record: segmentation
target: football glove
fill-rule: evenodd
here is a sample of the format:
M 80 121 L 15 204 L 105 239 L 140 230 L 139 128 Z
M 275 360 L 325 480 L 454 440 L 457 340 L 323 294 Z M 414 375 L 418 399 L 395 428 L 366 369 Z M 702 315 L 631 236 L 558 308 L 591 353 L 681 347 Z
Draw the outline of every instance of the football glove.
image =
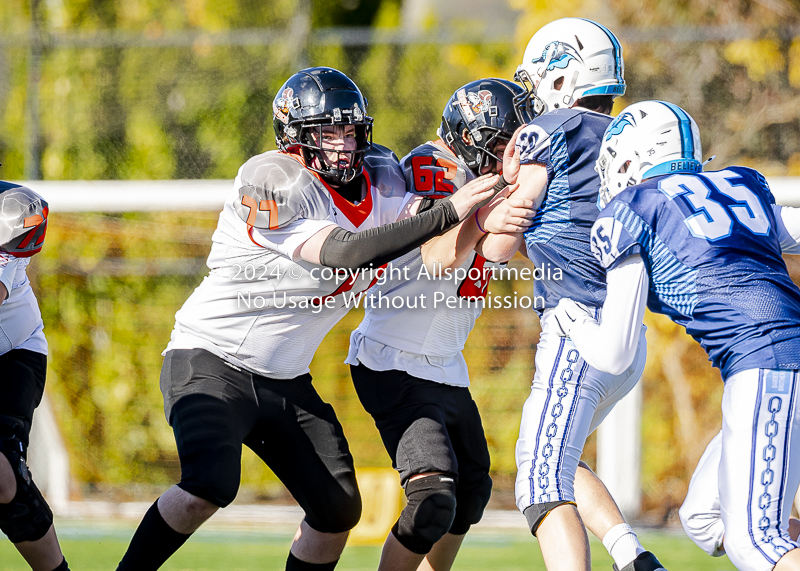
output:
M 557 324 L 557 334 L 562 337 L 569 337 L 572 330 L 579 325 L 588 321 L 595 321 L 590 310 L 568 298 L 562 298 L 553 311 L 553 317 Z

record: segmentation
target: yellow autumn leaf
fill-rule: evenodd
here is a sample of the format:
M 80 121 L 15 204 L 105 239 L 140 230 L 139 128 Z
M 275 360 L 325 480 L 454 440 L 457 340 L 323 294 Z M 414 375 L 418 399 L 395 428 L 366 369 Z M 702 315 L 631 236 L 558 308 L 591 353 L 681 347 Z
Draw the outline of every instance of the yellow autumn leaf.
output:
M 781 71 L 786 63 L 777 42 L 773 40 L 759 40 L 741 39 L 733 42 L 726 46 L 724 53 L 724 58 L 732 64 L 745 66 L 750 79 L 756 81 L 763 81 L 768 74 Z

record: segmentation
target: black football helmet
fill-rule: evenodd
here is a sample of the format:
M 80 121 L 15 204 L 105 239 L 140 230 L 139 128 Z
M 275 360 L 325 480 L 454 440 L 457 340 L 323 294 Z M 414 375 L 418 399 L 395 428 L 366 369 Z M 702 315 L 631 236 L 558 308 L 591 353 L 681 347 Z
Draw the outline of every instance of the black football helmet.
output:
M 502 161 L 502 157 L 494 153 L 498 143 L 502 140 L 508 141 L 518 126 L 529 123 L 534 117 L 525 107 L 516 106 L 514 100 L 525 91 L 513 82 L 496 78 L 486 78 L 469 83 L 458 89 L 449 100 L 444 109 L 439 134 L 453 152 L 477 175 L 493 160 Z M 471 141 L 466 143 L 465 138 Z
M 353 81 L 340 71 L 327 67 L 314 67 L 305 69 L 291 76 L 279 90 L 273 102 L 273 125 L 279 149 L 285 152 L 299 148 L 303 156 L 307 168 L 318 173 L 329 182 L 337 186 L 349 183 L 363 172 L 364 153 L 372 146 L 372 117 L 367 115 L 367 101 Z M 331 125 L 354 125 L 356 129 L 356 150 L 337 151 L 341 154 L 349 154 L 351 159 L 347 168 L 339 168 L 337 163 L 328 167 L 322 153 L 322 127 Z M 314 166 L 314 157 L 318 158 L 319 169 Z

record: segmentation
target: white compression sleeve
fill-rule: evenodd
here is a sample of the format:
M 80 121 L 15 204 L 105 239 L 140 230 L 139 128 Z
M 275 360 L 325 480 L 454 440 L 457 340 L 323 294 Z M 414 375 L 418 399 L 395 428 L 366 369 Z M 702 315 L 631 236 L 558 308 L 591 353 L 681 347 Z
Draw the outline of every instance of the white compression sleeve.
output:
M 800 208 L 784 207 L 775 205 L 773 207 L 778 225 L 778 234 L 780 241 L 782 252 L 785 254 L 800 254 Z
M 588 320 L 573 327 L 570 336 L 585 361 L 596 369 L 613 374 L 621 374 L 630 366 L 636 353 L 647 299 L 649 280 L 644 262 L 640 255 L 632 255 L 607 273 L 607 296 L 602 310 L 601 323 Z

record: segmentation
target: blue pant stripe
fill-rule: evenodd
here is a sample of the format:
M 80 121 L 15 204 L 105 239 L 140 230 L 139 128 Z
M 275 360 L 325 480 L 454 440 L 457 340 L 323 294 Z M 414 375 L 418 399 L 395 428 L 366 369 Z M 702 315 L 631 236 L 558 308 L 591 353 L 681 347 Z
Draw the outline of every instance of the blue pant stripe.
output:
M 789 443 L 790 445 L 792 419 L 794 415 L 794 409 L 796 405 L 795 393 L 795 389 L 797 378 L 797 371 L 793 371 L 790 386 L 790 396 L 784 440 L 783 453 L 783 468 L 781 474 L 780 497 L 784 499 L 786 492 L 786 488 L 788 476 L 789 460 Z M 785 550 L 790 550 L 795 548 L 794 544 L 786 540 L 785 536 L 780 531 L 780 526 L 782 519 L 783 502 L 778 502 L 778 511 L 775 525 L 775 529 L 778 534 L 777 538 L 781 540 L 781 544 Z M 775 551 L 779 558 L 783 555 L 777 548 L 777 544 L 773 543 L 776 546 Z
M 751 455 L 750 472 L 748 496 L 748 534 L 754 547 L 764 556 L 767 561 L 774 565 L 778 561 L 772 559 L 764 550 L 754 535 L 753 514 L 753 499 L 755 479 L 755 471 L 756 455 L 758 431 L 760 424 L 762 398 L 765 382 L 765 370 L 760 370 L 759 375 L 758 388 L 753 425 L 753 437 L 751 449 Z
M 535 470 L 539 452 L 540 438 L 547 410 L 548 410 L 550 401 L 550 394 L 552 394 L 553 382 L 564 347 L 566 339 L 561 338 L 556 357 L 549 381 L 549 386 L 550 390 L 547 397 L 537 432 L 534 454 L 529 474 L 530 492 L 532 503 L 536 503 L 535 476 Z
M 571 432 L 573 416 L 578 403 L 582 387 L 582 381 L 588 369 L 588 365 L 584 360 L 584 362 L 578 377 L 575 394 L 573 398 L 573 402 L 568 415 L 563 438 L 564 445 L 562 445 L 556 468 L 556 474 L 560 474 L 560 470 L 562 465 L 564 456 L 566 451 L 566 445 L 569 435 Z M 561 482 L 560 477 L 556 479 L 559 496 L 560 498 L 563 491 L 561 487 Z

